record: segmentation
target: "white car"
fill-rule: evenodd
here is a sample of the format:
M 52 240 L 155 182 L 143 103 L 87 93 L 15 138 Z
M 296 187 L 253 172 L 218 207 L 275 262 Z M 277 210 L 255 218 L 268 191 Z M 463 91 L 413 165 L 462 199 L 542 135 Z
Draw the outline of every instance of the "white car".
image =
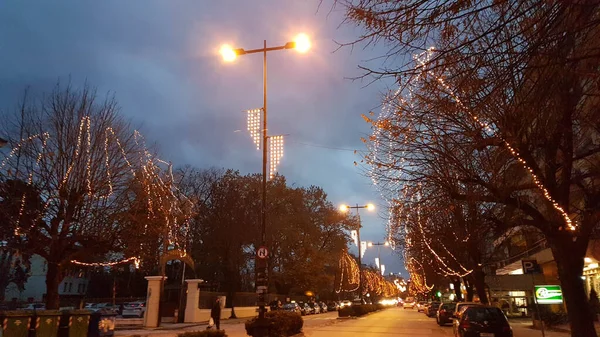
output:
M 138 302 L 131 302 L 123 304 L 122 317 L 135 317 L 142 318 L 144 315 L 146 310 L 146 306 L 145 302 L 141 301 L 136 301 Z
M 45 304 L 41 303 L 31 303 L 21 309 L 26 310 L 44 310 L 46 309 Z
M 406 309 L 408 308 L 413 309 L 415 307 L 416 303 L 415 299 L 411 297 L 407 298 L 406 298 L 403 304 L 403 308 Z

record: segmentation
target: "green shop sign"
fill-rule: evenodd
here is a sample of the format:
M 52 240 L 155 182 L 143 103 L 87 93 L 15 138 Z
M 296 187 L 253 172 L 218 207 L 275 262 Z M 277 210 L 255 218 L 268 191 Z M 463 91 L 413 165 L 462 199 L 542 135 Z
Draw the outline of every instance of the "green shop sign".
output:
M 534 287 L 536 300 L 540 304 L 558 304 L 563 303 L 563 297 L 561 287 L 558 285 L 535 285 Z

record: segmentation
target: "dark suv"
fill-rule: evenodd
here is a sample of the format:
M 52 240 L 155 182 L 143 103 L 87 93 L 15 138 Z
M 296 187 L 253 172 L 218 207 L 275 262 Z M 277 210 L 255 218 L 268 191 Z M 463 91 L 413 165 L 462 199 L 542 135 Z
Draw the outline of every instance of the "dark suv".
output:
M 512 329 L 506 317 L 499 308 L 491 306 L 469 306 L 460 312 L 457 318 L 457 328 L 455 332 L 455 337 L 513 337 Z
M 444 325 L 447 323 L 451 323 L 452 321 L 453 316 L 455 308 L 455 303 L 443 303 L 439 308 L 436 313 L 436 320 L 438 325 Z

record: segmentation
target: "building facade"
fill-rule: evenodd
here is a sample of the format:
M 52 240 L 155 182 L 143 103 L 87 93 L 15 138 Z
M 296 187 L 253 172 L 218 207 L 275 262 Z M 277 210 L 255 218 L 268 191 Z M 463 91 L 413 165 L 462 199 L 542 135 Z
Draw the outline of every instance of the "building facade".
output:
M 9 284 L 5 291 L 5 301 L 15 301 L 20 303 L 29 302 L 42 302 L 46 294 L 46 283 L 47 263 L 45 259 L 38 255 L 33 255 L 30 260 L 31 265 L 30 274 L 24 287 L 24 291 L 20 291 L 14 283 Z M 59 286 L 59 295 L 63 297 L 82 297 L 86 294 L 89 283 L 89 276 L 83 270 L 76 269 L 66 271 L 65 276 Z

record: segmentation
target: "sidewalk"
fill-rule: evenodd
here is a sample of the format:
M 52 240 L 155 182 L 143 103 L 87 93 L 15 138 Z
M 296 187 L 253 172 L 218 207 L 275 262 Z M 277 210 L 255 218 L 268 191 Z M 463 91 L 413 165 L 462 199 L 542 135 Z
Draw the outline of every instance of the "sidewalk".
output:
M 550 327 L 545 327 L 545 333 L 546 337 L 563 337 L 571 336 L 570 324 L 566 324 L 558 325 Z M 528 330 L 531 334 L 535 334 L 541 336 L 541 330 L 533 328 L 532 320 L 509 319 L 510 324 L 515 328 L 521 330 Z M 600 332 L 600 322 L 595 322 L 595 327 L 597 332 Z
M 144 328 L 140 327 L 115 330 L 115 336 L 124 337 L 132 337 L 136 336 L 145 337 L 147 336 L 152 337 L 177 337 L 177 334 L 188 331 L 205 330 L 208 324 L 208 320 L 203 322 L 193 323 L 162 323 L 161 327 L 155 328 Z M 243 323 L 248 319 L 245 318 L 241 318 L 237 319 L 227 319 L 221 321 L 221 328 L 227 331 L 228 336 L 236 336 L 238 331 L 239 330 L 243 330 L 244 334 L 240 336 L 245 336 L 245 328 Z

